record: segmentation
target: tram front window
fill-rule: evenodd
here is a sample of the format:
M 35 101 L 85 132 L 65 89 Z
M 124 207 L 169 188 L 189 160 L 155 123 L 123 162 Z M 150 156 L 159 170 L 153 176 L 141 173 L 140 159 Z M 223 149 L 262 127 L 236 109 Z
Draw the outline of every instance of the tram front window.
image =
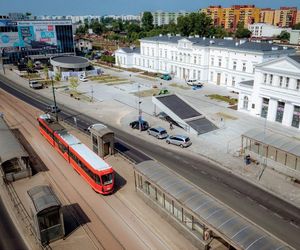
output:
M 111 172 L 110 174 L 104 175 L 101 176 L 101 178 L 103 185 L 108 185 L 112 183 L 113 181 L 113 175 Z

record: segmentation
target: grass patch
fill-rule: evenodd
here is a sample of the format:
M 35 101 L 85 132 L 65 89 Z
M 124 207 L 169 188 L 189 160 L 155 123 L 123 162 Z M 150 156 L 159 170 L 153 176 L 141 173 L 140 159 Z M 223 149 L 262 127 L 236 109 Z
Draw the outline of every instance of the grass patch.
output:
M 170 86 L 182 89 L 186 90 L 190 89 L 190 87 L 184 86 L 179 84 L 173 83 L 169 84 L 169 86 Z
M 85 93 L 77 91 L 78 90 L 69 90 L 65 92 L 71 96 L 71 97 L 75 99 L 84 101 L 91 102 L 91 97 L 85 95 Z
M 155 78 L 159 76 L 159 74 L 146 71 L 141 74 L 149 77 Z
M 236 105 L 238 103 L 238 99 L 234 98 L 232 98 L 229 96 L 224 96 L 216 94 L 215 94 L 208 95 L 209 98 L 214 100 L 226 102 L 230 105 Z
M 39 79 L 42 77 L 37 73 L 30 73 L 29 75 L 27 74 L 23 74 L 22 77 L 28 79 L 28 78 L 33 79 Z
M 160 90 L 158 89 L 148 89 L 150 90 L 146 90 L 132 93 L 136 96 L 144 97 L 148 97 L 151 96 L 156 95 L 158 94 Z

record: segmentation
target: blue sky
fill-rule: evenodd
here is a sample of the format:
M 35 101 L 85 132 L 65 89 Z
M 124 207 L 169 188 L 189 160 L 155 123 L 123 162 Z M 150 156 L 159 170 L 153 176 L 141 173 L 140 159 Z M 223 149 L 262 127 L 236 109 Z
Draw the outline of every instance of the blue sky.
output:
M 158 10 L 173 11 L 184 10 L 191 11 L 211 5 L 218 5 L 227 6 L 235 4 L 254 4 L 259 7 L 268 7 L 277 8 L 280 6 L 295 6 L 300 9 L 300 0 L 280 0 L 266 1 L 256 0 L 242 1 L 222 0 L 216 1 L 202 0 L 0 0 L 0 14 L 5 14 L 9 12 L 30 12 L 36 15 L 48 14 L 49 15 L 84 15 L 91 14 L 95 15 L 116 14 L 137 14 L 145 10 Z

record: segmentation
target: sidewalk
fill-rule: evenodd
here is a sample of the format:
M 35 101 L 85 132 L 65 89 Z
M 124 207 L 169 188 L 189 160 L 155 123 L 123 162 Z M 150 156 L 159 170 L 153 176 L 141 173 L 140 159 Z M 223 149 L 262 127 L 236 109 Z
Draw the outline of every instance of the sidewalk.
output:
M 209 99 L 206 95 L 213 93 L 220 93 L 223 95 L 235 96 L 223 87 L 211 85 L 205 85 L 203 89 L 197 90 L 184 90 L 174 87 L 168 85 L 176 81 L 167 82 L 163 80 L 163 85 L 172 91 L 178 93 L 202 113 L 215 123 L 220 129 L 198 136 L 190 136 L 193 143 L 193 145 L 186 150 L 197 154 L 207 158 L 221 167 L 268 191 L 297 206 L 300 207 L 300 185 L 291 181 L 290 178 L 267 167 L 259 181 L 258 178 L 261 172 L 261 165 L 250 165 L 246 167 L 244 163 L 243 158 L 238 156 L 237 152 L 240 147 L 240 135 L 251 128 L 264 127 L 264 120 L 259 118 L 253 117 L 231 109 L 228 109 L 226 103 L 216 101 Z M 138 118 L 138 97 L 131 94 L 137 84 L 110 86 L 89 82 L 81 84 L 80 91 L 89 89 L 93 84 L 94 96 L 98 101 L 92 103 L 82 102 L 71 98 L 61 92 L 57 92 L 57 99 L 58 103 L 63 104 L 80 111 L 113 126 L 118 126 L 123 130 L 128 131 L 128 123 Z M 160 126 L 168 128 L 168 123 L 153 116 L 152 96 L 142 98 L 142 102 L 141 107 L 143 111 L 143 118 L 149 122 L 152 126 Z M 137 78 L 137 73 L 128 72 L 124 71 L 120 72 L 115 72 L 105 69 L 104 71 L 110 74 L 128 78 L 141 84 L 146 88 L 151 88 L 152 84 L 160 80 L 149 80 Z M 287 128 L 276 123 L 267 122 L 267 129 L 273 132 L 287 135 L 295 137 L 299 137 L 299 130 Z M 8 69 L 5 76 L 20 84 L 29 88 L 26 80 L 22 79 Z M 51 88 L 37 91 L 40 94 L 52 98 Z M 171 134 L 184 134 L 183 130 L 176 127 Z M 155 138 L 146 137 L 153 142 L 168 147 L 164 143 L 156 140 Z M 133 131 L 134 136 L 144 137 L 146 133 L 140 133 L 137 131 Z

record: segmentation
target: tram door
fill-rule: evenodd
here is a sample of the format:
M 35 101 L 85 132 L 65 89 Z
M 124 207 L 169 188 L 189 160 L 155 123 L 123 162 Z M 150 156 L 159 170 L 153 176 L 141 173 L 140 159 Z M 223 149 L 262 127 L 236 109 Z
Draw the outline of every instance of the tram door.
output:
M 110 142 L 106 142 L 105 144 L 104 142 L 103 149 L 103 156 L 109 155 L 110 153 Z

